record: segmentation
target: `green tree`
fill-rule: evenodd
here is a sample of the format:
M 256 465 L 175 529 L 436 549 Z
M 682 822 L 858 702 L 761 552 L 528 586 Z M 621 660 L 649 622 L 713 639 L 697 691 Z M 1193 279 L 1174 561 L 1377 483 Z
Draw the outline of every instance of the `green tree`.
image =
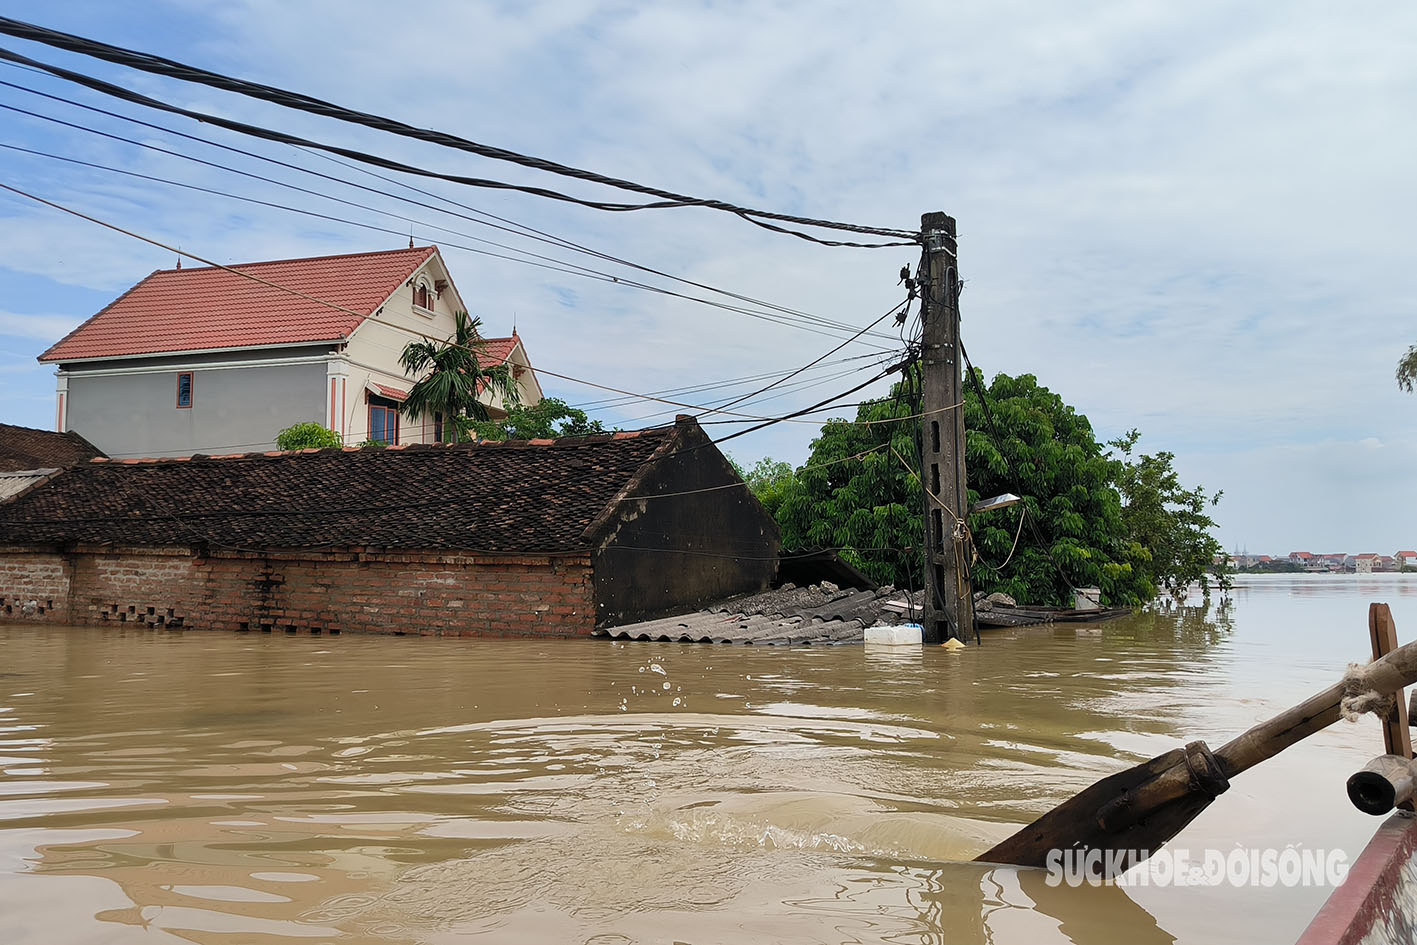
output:
M 504 419 L 473 422 L 472 428 L 480 438 L 495 440 L 547 438 L 594 435 L 606 432 L 600 420 L 589 420 L 584 411 L 570 406 L 564 401 L 556 398 L 545 398 L 529 406 L 518 405 L 513 407 Z
M 770 514 L 776 515 L 792 486 L 794 478 L 794 470 L 790 463 L 774 460 L 768 456 L 760 459 L 750 468 L 745 470 L 734 461 L 733 465 L 747 484 L 750 490 Z
M 996 442 L 990 422 L 971 384 L 965 397 L 966 454 L 970 503 L 1009 491 L 1024 498 L 1018 506 L 972 516 L 969 524 L 981 559 L 974 570 L 976 588 L 987 591 L 1000 590 L 1024 602 L 1071 605 L 1073 586 L 1099 586 L 1104 602 L 1118 606 L 1136 606 L 1154 596 L 1154 589 L 1137 567 L 1141 550 L 1128 538 L 1120 496 L 1114 485 L 1118 464 L 1105 453 L 1088 420 L 1030 375 L 1010 376 L 999 373 L 987 387 L 987 400 L 1003 442 Z M 1019 535 L 1020 508 L 1029 519 Z
M 456 442 L 467 435 L 472 423 L 489 419 L 488 407 L 477 396 L 484 391 L 500 396 L 506 405 L 514 408 L 519 402 L 518 391 L 507 364 L 483 367 L 480 356 L 485 354 L 485 342 L 480 331 L 480 319 L 470 318 L 466 312 L 460 311 L 455 314 L 455 334 L 448 342 L 422 341 L 410 342 L 400 355 L 400 362 L 409 376 L 417 378 L 399 411 L 410 419 L 441 414 L 444 419 L 444 438 Z
M 914 381 L 913 377 L 892 387 L 891 396 L 858 406 L 857 421 L 877 421 L 867 425 L 828 420 L 811 446 L 809 460 L 783 488 L 775 510 L 785 547 L 791 550 L 819 547 L 840 548 L 842 557 L 878 581 L 904 587 L 919 583 L 922 567 L 920 528 L 923 497 L 913 467 L 918 463 L 915 433 L 918 421 L 882 422 L 910 416 L 912 409 L 904 387 Z
M 285 451 L 313 448 L 343 447 L 343 441 L 341 435 L 316 422 L 310 421 L 295 424 L 282 430 L 278 433 L 275 441 L 277 449 Z
M 1002 591 L 1031 604 L 1070 604 L 1072 586 L 1099 586 L 1106 603 L 1135 606 L 1154 596 L 1154 586 L 1138 566 L 1145 562 L 1144 548 L 1129 538 L 1115 481 L 1121 464 L 1104 453 L 1088 421 L 1030 375 L 1011 377 L 1000 373 L 987 388 L 988 400 L 1003 441 L 996 443 L 973 387 L 966 389 L 965 410 L 969 502 L 1011 491 L 1024 496 L 1021 505 L 971 516 L 969 524 L 980 558 L 973 571 L 976 590 Z M 877 579 L 903 586 L 919 583 L 923 497 L 918 472 L 917 421 L 881 422 L 910 417 L 918 378 L 914 373 L 893 388 L 890 397 L 861 405 L 854 424 L 830 420 L 812 445 L 810 461 L 795 476 L 776 512 L 787 548 L 819 545 L 844 548 L 843 556 Z M 1020 508 L 1033 520 L 1020 533 Z
M 1414 391 L 1414 384 L 1417 380 L 1417 345 L 1412 345 L 1399 361 L 1395 375 L 1396 381 L 1400 389 L 1410 393 Z
M 1212 572 L 1224 590 L 1228 585 L 1228 566 L 1215 564 L 1226 560 L 1221 544 L 1211 533 L 1216 524 L 1206 510 L 1219 503 L 1222 492 L 1208 496 L 1203 488 L 1184 489 L 1173 466 L 1174 454 L 1166 451 L 1132 456 L 1140 435 L 1136 429 L 1109 443 L 1120 455 L 1115 484 L 1123 499 L 1123 517 L 1129 539 L 1135 546 L 1138 569 L 1152 587 L 1183 600 L 1187 586 L 1198 582 L 1208 596 Z

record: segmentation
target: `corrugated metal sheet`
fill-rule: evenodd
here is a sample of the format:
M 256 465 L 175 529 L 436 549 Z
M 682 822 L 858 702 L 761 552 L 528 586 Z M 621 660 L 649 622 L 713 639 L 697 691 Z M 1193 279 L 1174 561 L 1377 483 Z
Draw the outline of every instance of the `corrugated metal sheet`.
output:
M 726 643 L 769 645 L 827 644 L 861 642 L 866 627 L 874 624 L 884 615 L 893 623 L 894 617 L 885 613 L 883 604 L 899 594 L 893 587 L 870 590 L 840 589 L 828 584 L 800 588 L 790 585 L 765 593 L 720 603 L 695 613 L 605 629 L 601 633 L 614 639 L 683 642 Z
M 47 478 L 60 470 L 51 468 L 9 472 L 0 472 L 0 503 L 20 493 L 33 484 Z

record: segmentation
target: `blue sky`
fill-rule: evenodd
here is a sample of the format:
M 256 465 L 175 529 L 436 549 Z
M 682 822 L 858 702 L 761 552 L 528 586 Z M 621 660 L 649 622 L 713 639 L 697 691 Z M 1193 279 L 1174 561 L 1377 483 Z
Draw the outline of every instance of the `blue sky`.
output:
M 1185 479 L 1227 493 L 1217 515 L 1225 544 L 1257 551 L 1390 551 L 1417 546 L 1417 504 L 1409 500 L 1417 458 L 1417 398 L 1397 391 L 1392 368 L 1417 335 L 1410 221 L 1416 217 L 1417 59 L 1409 53 L 1417 9 L 1397 4 L 967 4 L 675 3 L 421 4 L 393 17 L 386 3 L 10 3 L 5 14 L 316 95 L 342 104 L 670 189 L 783 211 L 909 228 L 929 209 L 958 217 L 966 343 L 985 372 L 1032 373 L 1090 418 L 1104 440 L 1137 426 L 1144 450 L 1173 450 Z M 587 281 L 448 247 L 469 241 L 418 224 L 415 239 L 441 243 L 467 302 L 495 334 L 517 324 L 538 367 L 645 392 L 794 367 L 830 348 L 833 339 L 611 284 Z M 611 215 L 527 197 L 423 184 L 465 203 L 672 273 L 860 326 L 897 301 L 896 274 L 910 251 L 821 249 L 698 209 Z M 172 255 L 5 194 L 0 200 L 0 421 L 51 426 L 54 380 L 34 355 Z M 224 263 L 406 245 L 401 238 L 0 150 L 0 179 Z M 1 102 L 376 205 L 361 211 L 1 110 L 0 141 L 406 231 L 389 212 L 499 240 L 474 224 L 309 178 L 0 86 Z M 7 48 L 102 75 L 155 97 L 448 170 L 550 185 L 597 197 L 599 190 L 5 39 Z M 314 156 L 149 113 L 3 65 L 0 77 L 356 181 L 383 185 Z M 732 443 L 737 458 L 805 459 L 813 427 L 786 423 Z M 760 405 L 765 413 L 802 405 L 857 382 L 839 372 L 871 363 L 867 358 L 810 373 L 812 386 Z M 659 405 L 601 412 L 623 427 L 664 419 Z M 547 378 L 548 393 L 581 403 L 608 395 Z

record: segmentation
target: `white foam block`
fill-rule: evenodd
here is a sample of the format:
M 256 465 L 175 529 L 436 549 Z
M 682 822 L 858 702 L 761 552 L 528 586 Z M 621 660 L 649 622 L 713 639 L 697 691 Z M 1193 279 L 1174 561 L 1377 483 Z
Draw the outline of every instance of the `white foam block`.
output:
M 918 624 L 902 624 L 890 626 L 873 626 L 865 629 L 864 642 L 868 644 L 874 644 L 898 646 L 922 646 L 923 630 Z

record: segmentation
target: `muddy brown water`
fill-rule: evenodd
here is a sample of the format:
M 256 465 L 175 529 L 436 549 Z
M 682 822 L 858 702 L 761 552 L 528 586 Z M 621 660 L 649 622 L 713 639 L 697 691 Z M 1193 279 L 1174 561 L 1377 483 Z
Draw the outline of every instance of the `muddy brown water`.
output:
M 1390 602 L 1403 640 L 1417 635 L 1417 579 L 1386 575 L 1249 579 L 1229 605 L 1144 614 L 1095 628 L 1049 628 L 987 633 L 982 649 L 882 652 L 854 646 L 785 649 L 596 641 L 546 642 L 299 636 L 15 626 L 0 627 L 0 943 L 64 943 L 659 942 L 1124 943 L 1293 941 L 1330 891 L 1319 887 L 1052 888 L 1041 871 L 985 867 L 967 860 L 1093 779 L 1200 736 L 1214 744 L 1336 680 L 1348 661 L 1367 657 L 1366 602 Z M 1338 726 L 1245 775 L 1175 842 L 1190 850 L 1293 846 L 1358 853 L 1379 821 L 1350 809 L 1344 779 L 1382 747 L 1376 723 Z

